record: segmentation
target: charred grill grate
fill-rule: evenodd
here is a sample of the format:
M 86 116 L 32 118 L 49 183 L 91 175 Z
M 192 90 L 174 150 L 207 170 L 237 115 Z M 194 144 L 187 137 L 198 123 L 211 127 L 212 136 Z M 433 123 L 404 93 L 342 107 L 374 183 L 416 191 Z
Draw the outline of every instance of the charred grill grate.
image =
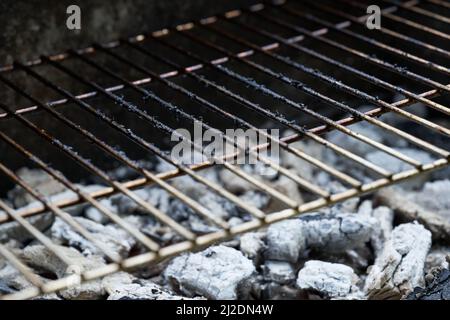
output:
M 18 63 L 1 69 L 0 82 L 3 86 L 34 105 L 17 109 L 0 102 L 2 121 L 13 121 L 43 141 L 49 142 L 74 162 L 104 181 L 105 187 L 94 192 L 84 191 L 7 132 L 0 131 L 2 141 L 72 191 L 73 195 L 57 201 L 50 201 L 24 181 L 2 160 L 0 164 L 0 171 L 41 203 L 38 207 L 15 209 L 0 200 L 0 224 L 15 221 L 69 266 L 73 264 L 47 236 L 34 227 L 26 218 L 49 211 L 62 219 L 87 240 L 91 240 L 109 258 L 109 264 L 102 268 L 87 271 L 44 283 L 5 246 L 0 244 L 0 255 L 20 271 L 33 286 L 4 298 L 28 298 L 55 291 L 119 271 L 158 261 L 184 251 L 192 250 L 277 221 L 349 199 L 448 165 L 450 154 L 446 148 L 430 142 L 435 135 L 447 140 L 450 130 L 447 125 L 450 108 L 444 99 L 450 90 L 446 80 L 450 72 L 446 66 L 450 56 L 450 51 L 438 43 L 448 41 L 449 18 L 435 11 L 436 7 L 448 13 L 449 3 L 437 0 L 404 2 L 400 5 L 390 1 L 381 1 L 385 25 L 381 30 L 363 31 L 366 17 L 362 14 L 367 5 L 355 1 L 341 0 L 348 10 L 342 11 L 336 2 L 311 2 L 258 5 L 165 30 L 49 57 L 25 64 Z M 211 160 L 191 166 L 173 162 L 166 152 L 149 138 L 130 130 L 117 119 L 100 109 L 100 104 L 114 103 L 156 130 L 170 135 L 174 128 L 147 112 L 149 106 L 158 105 L 178 119 L 199 120 L 199 116 L 185 110 L 171 100 L 148 87 L 154 84 L 172 92 L 239 127 L 259 129 L 239 113 L 245 109 L 296 133 L 279 139 L 269 136 L 270 143 L 278 143 L 282 150 L 304 160 L 347 187 L 344 191 L 333 193 L 317 183 L 296 174 L 264 157 L 257 159 L 296 183 L 303 190 L 311 195 L 310 200 L 300 204 L 239 166 L 226 162 L 222 166 L 283 204 L 286 209 L 278 212 L 265 213 L 199 173 L 201 169 L 212 167 Z M 76 222 L 64 209 L 82 203 L 89 203 L 141 243 L 148 251 L 123 260 L 93 239 L 89 231 Z M 61 111 L 66 106 L 82 109 L 141 148 L 174 165 L 175 170 L 157 174 L 150 171 Z M 69 128 L 106 154 L 139 173 L 141 177 L 124 181 L 111 178 L 106 171 L 87 159 L 74 147 L 48 132 L 45 127 L 34 122 L 32 116 L 34 110 L 43 110 L 50 119 Z M 162 246 L 101 204 L 98 200 L 119 193 L 125 195 L 162 223 L 177 232 L 183 240 L 168 246 Z M 150 184 L 157 184 L 220 229 L 216 232 L 198 235 L 138 196 L 132 190 Z M 171 185 L 169 180 L 182 175 L 187 175 L 251 215 L 251 220 L 235 226 L 211 214 L 209 210 Z M 326 139 L 323 134 L 332 130 L 338 131 L 410 166 L 407 170 L 393 172 Z M 348 127 L 355 122 L 364 122 L 429 153 L 431 162 L 424 163 Z M 309 140 L 363 169 L 367 176 L 362 179 L 320 160 L 291 144 L 300 139 Z M 21 73 L 61 98 L 48 102 L 13 79 L 14 73 Z M 397 128 L 378 117 L 386 113 L 393 113 L 426 132 L 420 136 L 407 128 Z M 319 125 L 303 125 L 289 119 L 289 115 L 270 107 L 280 105 L 306 117 Z M 420 102 L 437 114 L 434 121 L 408 111 L 407 107 Z M 88 89 L 80 93 L 67 89 L 51 76 L 55 72 Z M 202 89 L 227 99 L 240 107 L 228 111 L 213 98 L 206 98 L 197 92 Z M 248 76 L 248 74 L 268 78 L 291 90 L 287 94 Z M 114 86 L 103 86 L 83 68 L 89 68 L 113 80 Z M 291 96 L 293 91 L 302 93 L 320 103 L 318 109 Z M 357 104 L 340 100 L 324 92 L 323 87 L 358 100 Z M 131 82 L 120 72 L 126 69 L 138 72 L 145 76 Z M 402 95 L 395 103 L 378 96 L 379 92 Z M 221 83 L 230 80 L 252 93 L 250 97 L 234 87 Z M 134 54 L 154 62 L 147 66 L 134 58 Z M 338 117 L 326 115 L 321 110 L 326 104 Z M 137 104 L 126 92 L 145 97 Z M 168 51 L 183 61 L 190 61 L 189 67 L 171 57 Z M 66 61 L 83 66 L 82 70 L 67 66 Z M 35 69 L 43 66 L 51 70 L 44 75 Z M 314 67 L 304 63 L 304 56 L 315 61 Z M 370 110 L 358 110 L 361 103 L 373 106 Z M 100 54 L 115 65 L 96 59 Z M 163 48 L 167 54 L 152 49 L 152 45 Z M 271 147 L 265 144 L 246 152 Z M 214 58 L 206 57 L 205 51 L 214 52 Z M 418 22 L 417 16 L 423 16 L 427 23 Z M 344 59 L 335 58 L 334 52 L 340 52 Z M 238 71 L 237 65 L 244 67 L 247 73 Z M 303 77 L 316 81 L 310 85 Z M 193 142 L 195 149 L 203 147 Z M 416 68 L 404 68 L 410 64 Z M 227 155 L 226 160 L 236 155 Z M 184 84 L 188 78 L 190 86 Z M 366 84 L 359 88 L 359 82 Z

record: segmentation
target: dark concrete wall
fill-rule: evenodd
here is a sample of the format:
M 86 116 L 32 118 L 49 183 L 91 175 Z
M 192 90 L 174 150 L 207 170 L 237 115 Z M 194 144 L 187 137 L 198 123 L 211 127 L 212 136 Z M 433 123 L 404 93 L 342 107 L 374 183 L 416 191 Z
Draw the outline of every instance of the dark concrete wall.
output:
M 49 54 L 61 52 L 69 48 L 77 48 L 87 46 L 94 41 L 105 42 L 116 39 L 122 36 L 130 36 L 168 26 L 177 24 L 224 11 L 246 6 L 258 2 L 255 0 L 0 0 L 0 66 L 10 63 L 14 59 L 23 61 L 35 58 L 40 54 Z M 80 6 L 82 13 L 82 29 L 78 31 L 68 30 L 66 26 L 66 8 L 72 4 Z

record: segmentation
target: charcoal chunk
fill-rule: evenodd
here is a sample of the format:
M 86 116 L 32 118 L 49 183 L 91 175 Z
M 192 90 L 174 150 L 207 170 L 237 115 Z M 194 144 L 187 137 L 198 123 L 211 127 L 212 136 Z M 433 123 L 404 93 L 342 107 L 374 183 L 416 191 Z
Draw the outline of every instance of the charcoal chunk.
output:
M 407 296 L 406 300 L 450 300 L 450 269 L 443 269 L 435 276 L 434 280 L 430 283 L 424 288 L 415 288 L 414 291 Z
M 304 267 L 298 272 L 297 285 L 300 289 L 313 291 L 326 298 L 343 298 L 351 294 L 355 294 L 359 291 L 356 285 L 359 281 L 358 276 L 354 273 L 353 269 L 345 265 L 314 260 L 307 261 Z
M 426 257 L 431 245 L 431 233 L 421 225 L 416 223 L 401 224 L 393 230 L 391 237 L 385 244 L 383 251 L 377 258 L 368 275 L 365 286 L 365 290 L 369 298 L 374 299 L 399 299 L 405 295 L 410 293 L 415 287 L 423 285 L 424 281 L 424 269 Z
M 175 258 L 165 271 L 164 276 L 174 289 L 180 291 L 189 296 L 201 295 L 211 299 L 226 299 L 233 300 L 238 298 L 239 286 L 245 286 L 245 281 L 254 273 L 255 268 L 252 262 L 244 256 L 240 251 L 222 245 L 209 248 L 199 253 L 185 255 Z

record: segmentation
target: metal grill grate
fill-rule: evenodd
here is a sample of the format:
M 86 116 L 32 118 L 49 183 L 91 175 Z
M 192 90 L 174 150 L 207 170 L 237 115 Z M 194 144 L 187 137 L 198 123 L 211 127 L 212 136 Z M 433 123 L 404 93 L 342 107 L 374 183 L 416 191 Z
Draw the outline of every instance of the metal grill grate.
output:
M 194 250 L 283 219 L 343 201 L 448 165 L 450 154 L 446 148 L 427 141 L 442 141 L 449 138 L 448 117 L 450 110 L 445 98 L 450 89 L 446 82 L 450 69 L 446 67 L 450 54 L 445 45 L 449 32 L 449 19 L 442 14 L 449 11 L 449 3 L 440 0 L 412 1 L 397 4 L 392 1 L 381 1 L 384 27 L 379 30 L 365 31 L 365 4 L 350 0 L 309 2 L 256 5 L 248 9 L 236 11 L 144 35 L 40 59 L 26 64 L 16 63 L 1 69 L 0 83 L 34 105 L 17 109 L 2 103 L 0 119 L 16 121 L 21 128 L 29 128 L 40 140 L 49 142 L 74 162 L 105 182 L 105 188 L 87 193 L 7 133 L 0 131 L 0 139 L 75 194 L 53 202 L 40 194 L 13 172 L 2 159 L 0 166 L 1 172 L 39 201 L 41 205 L 23 209 L 12 209 L 6 202 L 0 201 L 0 223 L 15 221 L 64 262 L 72 264 L 53 242 L 24 218 L 50 211 L 103 251 L 109 262 L 106 266 L 44 283 L 5 246 L 0 244 L 0 254 L 23 274 L 32 286 L 22 291 L 2 298 L 30 298 L 101 277 L 118 271 L 156 262 L 184 251 Z M 312 195 L 310 201 L 300 204 L 267 183 L 230 162 L 224 162 L 223 167 L 282 203 L 287 209 L 277 212 L 265 213 L 198 172 L 212 166 L 213 159 L 191 167 L 175 162 L 154 141 L 130 130 L 121 122 L 101 110 L 99 104 L 113 103 L 139 118 L 147 125 L 169 135 L 173 133 L 174 128 L 146 111 L 153 105 L 157 105 L 173 116 L 191 121 L 200 119 L 148 86 L 159 83 L 161 90 L 168 90 L 240 127 L 262 131 L 239 114 L 244 108 L 296 133 L 280 139 L 268 136 L 270 143 L 243 152 L 254 153 L 276 143 L 286 152 L 307 162 L 346 186 L 346 190 L 335 193 L 261 156 L 257 159 L 296 183 L 299 188 Z M 141 243 L 148 251 L 123 260 L 112 253 L 64 210 L 79 203 L 89 203 Z M 140 178 L 124 181 L 114 179 L 104 170 L 84 157 L 73 147 L 48 132 L 46 128 L 34 122 L 32 116 L 36 110 L 43 110 L 49 118 L 73 130 L 103 152 L 139 173 Z M 66 105 L 72 108 L 81 108 L 109 127 L 112 132 L 118 132 L 143 149 L 172 164 L 176 170 L 156 174 L 152 172 L 60 111 Z M 119 193 L 127 196 L 145 211 L 179 234 L 181 241 L 167 246 L 162 246 L 101 204 L 98 200 Z M 149 184 L 156 184 L 220 229 L 216 232 L 198 235 L 131 191 Z M 170 179 L 186 174 L 251 215 L 251 220 L 234 226 L 212 214 L 208 209 L 170 184 Z M 393 172 L 328 140 L 323 134 L 333 129 L 411 166 L 407 170 Z M 355 122 L 364 122 L 429 153 L 433 160 L 426 164 L 348 127 Z M 365 170 L 368 179 L 362 179 L 318 159 L 291 144 L 300 139 L 309 140 Z M 20 72 L 63 98 L 47 102 L 13 80 L 11 75 Z M 382 121 L 379 117 L 389 111 L 427 131 L 426 139 Z M 43 66 L 84 86 L 88 91 L 73 93 L 48 75 L 43 75 L 35 69 Z M 406 107 L 419 102 L 432 109 L 443 120 L 438 123 L 410 112 Z M 307 117 L 318 126 L 300 125 L 272 106 L 279 106 Z M 229 111 L 214 99 L 202 97 L 200 89 L 228 99 L 240 107 Z M 90 68 L 114 80 L 114 86 L 103 86 L 84 69 Z M 267 78 L 291 89 L 288 94 L 249 76 L 253 75 Z M 324 92 L 324 88 L 353 97 L 357 102 L 342 101 Z M 298 92 L 318 101 L 320 109 L 298 98 L 291 98 L 293 92 Z M 133 82 L 120 73 L 125 69 L 139 72 L 145 76 Z M 391 103 L 378 96 L 379 91 L 402 95 L 400 100 Z M 231 80 L 252 94 L 246 96 L 237 89 L 222 82 Z M 154 62 L 149 67 L 132 58 L 135 53 Z M 320 111 L 325 104 L 338 115 L 338 120 Z M 84 67 L 82 72 L 67 65 L 66 61 L 75 61 Z M 145 97 L 140 103 L 134 103 L 127 93 Z M 99 54 L 116 63 L 112 65 L 96 59 Z M 357 108 L 364 103 L 373 107 L 364 113 Z M 186 66 L 166 52 L 192 63 Z M 301 62 L 305 57 L 314 60 L 314 66 Z M 195 90 L 183 83 L 187 78 L 195 85 Z M 152 45 L 162 47 L 167 54 L 152 49 Z M 203 147 L 192 141 L 186 141 L 199 150 Z M 315 81 L 315 85 L 303 81 L 303 76 Z M 214 58 L 206 57 L 205 52 L 214 52 Z M 238 71 L 240 65 L 247 73 Z M 438 135 L 442 140 L 430 139 Z M 343 4 L 349 10 L 341 11 Z M 229 160 L 234 154 L 223 157 Z M 435 7 L 442 9 L 438 15 Z

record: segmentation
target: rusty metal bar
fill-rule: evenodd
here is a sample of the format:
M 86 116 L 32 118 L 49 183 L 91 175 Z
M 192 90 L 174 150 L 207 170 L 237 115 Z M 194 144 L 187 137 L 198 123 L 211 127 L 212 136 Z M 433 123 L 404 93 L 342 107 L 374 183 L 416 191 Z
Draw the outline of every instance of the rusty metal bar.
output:
M 422 118 L 386 102 L 379 98 L 373 96 L 367 93 L 347 85 L 341 81 L 339 81 L 330 76 L 323 73 L 319 70 L 313 69 L 302 64 L 294 61 L 287 56 L 283 56 L 273 52 L 267 52 L 259 50 L 258 46 L 239 38 L 232 36 L 228 33 L 215 28 L 209 27 L 209 29 L 219 33 L 228 38 L 252 48 L 252 50 L 259 52 L 296 69 L 304 72 L 329 84 L 333 87 L 338 88 L 343 91 L 363 99 L 368 102 L 382 107 L 399 114 L 406 118 L 450 137 L 450 129 L 440 126 L 435 123 Z M 276 36 L 266 32 L 261 31 L 257 28 L 245 24 L 237 21 L 226 20 L 260 35 L 275 39 L 279 39 Z M 235 58 L 242 59 L 248 59 L 247 57 L 237 54 L 232 54 Z M 361 117 L 367 117 L 367 115 L 355 115 L 356 118 Z M 209 26 L 210 22 L 204 22 L 203 26 Z
M 283 39 L 279 38 L 281 42 L 287 46 L 291 47 L 308 54 L 313 55 L 319 59 L 327 62 L 340 68 L 351 72 L 369 82 L 397 93 L 404 95 L 409 98 L 413 99 L 439 111 L 447 115 L 450 115 L 450 108 L 443 105 L 422 97 L 412 92 L 399 87 L 372 75 L 370 75 L 362 71 L 344 64 L 325 55 L 318 55 L 305 47 L 296 44 L 292 44 Z M 264 19 L 284 27 L 304 34 L 318 40 L 339 48 L 341 45 L 334 41 L 316 35 L 304 29 L 299 27 L 254 11 L 254 14 Z M 449 87 L 442 85 L 449 91 Z M 348 53 L 354 53 L 352 51 Z
M 385 17 L 396 22 L 400 23 L 421 31 L 426 32 L 435 36 L 445 39 L 450 40 L 450 35 L 430 27 L 426 26 L 405 18 L 392 14 L 393 11 L 397 11 L 398 7 L 394 6 L 396 7 L 391 8 L 383 9 L 381 13 Z M 450 53 L 449 51 L 414 38 L 409 37 L 402 34 L 391 29 L 384 27 L 378 30 L 386 34 L 391 35 L 402 40 L 421 46 L 429 50 L 434 51 L 446 57 L 450 57 Z M 349 5 L 365 10 L 367 8 L 361 3 L 357 2 L 353 0 L 339 0 Z M 362 24 L 368 19 L 365 17 L 357 18 L 344 13 L 341 13 L 346 15 L 348 19 L 353 22 Z

